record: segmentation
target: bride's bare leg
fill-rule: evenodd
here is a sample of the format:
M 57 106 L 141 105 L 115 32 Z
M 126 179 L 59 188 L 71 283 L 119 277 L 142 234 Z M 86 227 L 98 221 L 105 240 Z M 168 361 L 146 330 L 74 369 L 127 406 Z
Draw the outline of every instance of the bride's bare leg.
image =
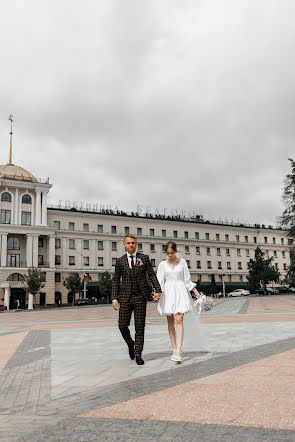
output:
M 174 315 L 169 315 L 171 316 L 167 316 L 168 328 L 168 330 L 172 346 L 173 350 L 177 349 L 176 348 L 176 338 L 174 322 Z
M 184 331 L 183 322 L 183 318 L 184 314 L 179 313 L 175 315 L 176 325 L 176 334 L 177 348 L 177 352 L 181 352 L 182 345 L 183 341 Z

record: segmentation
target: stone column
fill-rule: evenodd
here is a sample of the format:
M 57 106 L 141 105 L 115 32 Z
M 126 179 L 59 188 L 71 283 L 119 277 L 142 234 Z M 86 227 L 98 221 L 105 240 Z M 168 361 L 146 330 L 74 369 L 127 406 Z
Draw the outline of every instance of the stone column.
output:
M 75 254 L 76 256 L 75 260 L 76 268 L 81 269 L 83 268 L 83 257 L 82 240 L 80 239 L 76 239 L 75 243 L 76 245 L 76 249 L 77 253 Z
M 9 287 L 5 287 L 4 305 L 5 306 L 7 307 L 7 310 L 9 310 L 10 300 L 11 290 L 10 285 Z
M 33 251 L 32 249 L 33 255 L 33 267 L 38 267 L 38 241 L 39 235 L 35 235 L 34 237 L 33 235 Z
M 6 267 L 7 265 L 7 238 L 8 234 L 6 233 L 2 233 L 1 236 L 2 237 L 1 242 L 1 267 Z
M 55 268 L 55 237 L 54 235 L 50 235 L 49 238 L 49 267 L 51 268 Z
M 42 192 L 42 225 L 47 225 L 47 193 L 49 192 Z
M 97 255 L 96 251 L 97 247 L 97 240 L 90 240 L 89 250 L 90 262 L 90 268 L 92 269 L 96 269 L 97 265 L 97 259 L 96 255 Z
M 35 207 L 36 213 L 35 219 L 36 221 L 36 225 L 40 225 L 41 223 L 41 192 L 40 190 L 36 190 L 36 209 Z
M 28 299 L 28 310 L 33 310 L 34 308 L 34 302 L 33 304 L 34 296 L 30 293 L 29 292 Z
M 61 257 L 62 268 L 64 269 L 68 268 L 68 238 L 64 237 L 62 239 L 62 259 Z
M 26 246 L 26 266 L 28 267 L 32 267 L 33 263 L 33 257 L 32 253 L 33 247 L 33 239 L 32 235 L 27 235 Z
M 14 208 L 14 224 L 19 224 L 18 220 L 19 216 L 19 192 L 17 187 L 15 191 Z
M 109 240 L 105 240 L 104 243 L 104 255 L 103 253 L 104 260 L 104 264 L 105 270 L 109 271 L 109 272 L 113 270 L 111 264 L 111 257 L 110 242 Z

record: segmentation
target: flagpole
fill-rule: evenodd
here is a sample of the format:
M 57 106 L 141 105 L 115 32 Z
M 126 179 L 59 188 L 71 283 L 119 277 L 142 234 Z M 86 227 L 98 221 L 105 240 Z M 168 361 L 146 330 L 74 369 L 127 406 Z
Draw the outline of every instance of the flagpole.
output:
M 86 290 L 87 292 L 86 284 L 87 286 L 87 281 L 84 277 L 84 281 L 83 296 L 85 300 L 86 298 Z

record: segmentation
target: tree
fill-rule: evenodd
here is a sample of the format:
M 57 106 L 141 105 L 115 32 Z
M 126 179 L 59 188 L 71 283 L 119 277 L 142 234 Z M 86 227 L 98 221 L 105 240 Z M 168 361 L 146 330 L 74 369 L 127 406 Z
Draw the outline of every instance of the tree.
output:
M 74 303 L 75 299 L 76 292 L 80 293 L 81 287 L 83 283 L 82 278 L 80 278 L 80 276 L 78 272 L 70 273 L 68 277 L 64 279 L 63 284 L 66 287 L 68 291 L 73 293 L 74 294 L 73 301 Z
M 112 286 L 112 278 L 110 273 L 106 271 L 102 274 L 101 280 L 99 282 L 99 287 L 101 294 L 105 296 L 107 299 L 109 304 L 111 302 Z
M 26 284 L 26 290 L 28 294 L 28 309 L 33 309 L 34 302 L 36 294 L 37 294 L 41 291 L 39 290 L 45 286 L 43 276 L 38 268 L 34 267 L 30 267 L 32 268 L 28 268 L 27 272 L 24 276 L 24 277 Z
M 212 294 L 212 295 L 217 293 L 217 288 L 215 280 L 215 275 L 213 274 L 211 275 L 210 290 L 210 294 Z
M 273 267 L 272 262 L 273 258 L 265 259 L 264 256 L 265 254 L 258 246 L 255 251 L 255 258 L 250 260 L 248 264 L 249 271 L 249 275 L 247 277 L 249 284 L 249 288 L 251 292 L 263 286 L 266 293 L 266 285 L 270 282 L 274 281 L 278 281 L 280 275 L 278 271 Z
M 286 175 L 285 179 L 282 199 L 285 206 L 285 209 L 280 219 L 282 227 L 286 228 L 288 232 L 287 234 L 290 240 L 291 238 L 290 251 L 290 264 L 285 282 L 290 284 L 291 286 L 295 287 L 295 248 L 292 244 L 295 239 L 295 160 L 289 159 L 291 166 L 291 173 Z

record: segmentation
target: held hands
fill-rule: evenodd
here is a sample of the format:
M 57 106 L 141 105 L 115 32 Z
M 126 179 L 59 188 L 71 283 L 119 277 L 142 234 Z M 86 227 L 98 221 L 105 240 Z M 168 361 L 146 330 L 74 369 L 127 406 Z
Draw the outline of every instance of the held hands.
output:
M 117 300 L 113 300 L 115 301 L 112 301 L 112 305 L 115 310 L 118 310 L 119 308 L 119 304 Z
M 161 296 L 161 293 L 154 293 L 153 298 L 154 302 L 160 301 L 159 300 Z

